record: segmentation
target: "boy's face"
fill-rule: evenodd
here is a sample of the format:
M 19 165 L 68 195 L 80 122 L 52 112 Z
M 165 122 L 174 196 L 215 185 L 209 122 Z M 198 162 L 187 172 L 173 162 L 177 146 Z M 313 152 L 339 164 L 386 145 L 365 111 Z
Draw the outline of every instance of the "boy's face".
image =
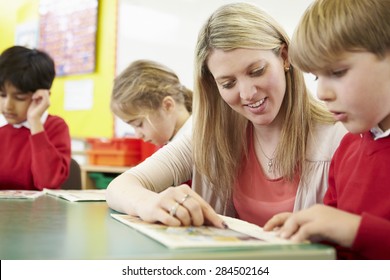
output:
M 347 52 L 337 61 L 324 70 L 312 72 L 318 79 L 318 83 L 317 94 L 320 99 L 326 102 L 329 111 L 333 113 L 335 120 L 341 121 L 348 130 L 353 133 L 363 133 L 378 125 L 382 130 L 386 130 L 390 128 L 390 52 L 384 58 L 380 58 L 374 54 L 369 52 Z
M 6 82 L 3 89 L 0 89 L 0 106 L 1 112 L 9 124 L 18 124 L 26 121 L 27 117 L 27 111 L 32 100 L 32 93 L 27 93 L 21 92 L 18 88 L 14 87 L 11 83 Z

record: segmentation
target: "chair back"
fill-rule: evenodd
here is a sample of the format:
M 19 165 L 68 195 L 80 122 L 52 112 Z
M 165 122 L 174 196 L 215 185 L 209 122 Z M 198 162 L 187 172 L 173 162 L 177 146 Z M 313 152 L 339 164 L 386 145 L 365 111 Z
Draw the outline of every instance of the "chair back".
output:
M 81 189 L 82 180 L 81 179 L 81 170 L 79 165 L 77 161 L 72 158 L 71 158 L 69 175 L 68 179 L 64 182 L 61 188 L 64 189 Z

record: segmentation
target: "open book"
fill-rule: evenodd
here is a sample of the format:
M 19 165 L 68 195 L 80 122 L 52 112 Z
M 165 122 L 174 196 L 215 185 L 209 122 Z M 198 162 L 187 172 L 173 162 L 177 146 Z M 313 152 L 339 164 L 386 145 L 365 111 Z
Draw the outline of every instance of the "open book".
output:
M 49 189 L 45 189 L 42 191 L 46 194 L 54 196 L 59 197 L 72 202 L 81 201 L 104 201 L 106 200 L 105 195 L 105 189 L 99 189 L 77 190 L 69 190 L 55 189 L 57 190 Z
M 0 199 L 34 199 L 44 194 L 42 191 L 24 190 L 1 190 L 0 193 Z
M 221 229 L 210 226 L 204 226 L 196 227 L 192 226 L 186 227 L 172 227 L 156 223 L 148 223 L 143 221 L 137 217 L 121 214 L 110 214 L 113 218 L 127 225 L 152 238 L 170 248 L 184 248 L 237 247 L 248 247 L 281 244 L 288 244 L 293 242 L 277 237 L 274 232 L 266 232 L 259 226 L 240 220 L 224 216 L 221 216 L 230 229 Z

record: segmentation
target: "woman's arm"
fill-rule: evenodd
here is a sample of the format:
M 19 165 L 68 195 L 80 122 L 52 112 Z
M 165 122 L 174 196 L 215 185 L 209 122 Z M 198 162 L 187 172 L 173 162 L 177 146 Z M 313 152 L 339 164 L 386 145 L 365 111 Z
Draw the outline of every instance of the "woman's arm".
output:
M 123 173 L 117 177 L 113 180 L 111 182 L 107 188 L 106 195 L 106 200 L 110 208 L 111 208 L 119 212 L 122 212 L 131 215 L 138 215 L 136 208 L 139 203 L 143 204 L 146 198 L 152 197 L 158 194 L 145 188 L 137 178 L 133 174 L 129 173 Z
M 223 228 L 222 221 L 209 204 L 196 193 L 188 186 L 180 184 L 191 178 L 193 164 L 192 163 L 191 141 L 189 136 L 183 136 L 165 146 L 153 155 L 139 165 L 120 175 L 111 182 L 107 189 L 106 199 L 109 206 L 114 210 L 141 217 L 144 220 L 150 222 L 160 222 L 171 226 L 188 225 L 201 225 L 207 222 Z

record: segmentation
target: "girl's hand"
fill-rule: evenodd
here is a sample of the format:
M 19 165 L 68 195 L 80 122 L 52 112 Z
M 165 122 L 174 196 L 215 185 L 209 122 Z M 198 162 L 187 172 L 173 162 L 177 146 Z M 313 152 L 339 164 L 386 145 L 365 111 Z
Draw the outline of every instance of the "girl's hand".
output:
M 281 237 L 290 239 L 299 242 L 306 240 L 316 241 L 323 240 L 331 241 L 345 247 L 351 247 L 355 238 L 360 222 L 361 218 L 360 216 L 336 209 L 332 207 L 323 205 L 316 205 L 293 214 L 287 215 L 284 213 L 276 215 L 268 221 L 264 227 L 267 230 L 271 230 L 277 226 L 280 227 L 278 231 Z
M 187 185 L 183 185 L 175 187 L 171 187 L 160 193 L 149 194 L 143 201 L 139 201 L 136 211 L 140 218 L 149 222 L 160 222 L 166 225 L 173 226 L 191 226 L 189 225 L 199 226 L 205 224 L 210 224 L 220 228 L 226 227 L 223 221 L 212 208 L 208 203 L 207 203 Z

